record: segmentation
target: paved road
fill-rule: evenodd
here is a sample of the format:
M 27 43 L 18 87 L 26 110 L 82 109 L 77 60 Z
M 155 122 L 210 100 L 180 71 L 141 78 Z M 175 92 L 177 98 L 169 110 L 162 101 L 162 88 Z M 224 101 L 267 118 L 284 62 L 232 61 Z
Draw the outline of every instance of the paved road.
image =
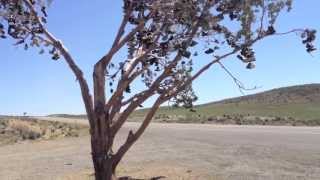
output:
M 145 134 L 124 159 L 122 165 L 128 169 L 127 173 L 134 175 L 143 170 L 152 171 L 148 175 L 163 175 L 172 180 L 176 173 L 191 174 L 189 179 L 235 179 L 254 180 L 258 179 L 291 180 L 299 179 L 314 180 L 320 180 L 320 127 L 299 127 L 243 126 L 225 126 L 194 124 L 152 124 Z M 15 179 L 55 179 L 71 172 L 78 172 L 92 167 L 90 159 L 89 136 L 77 138 L 69 138 L 57 140 L 18 144 L 0 147 L 0 180 Z M 135 129 L 139 124 L 129 122 L 119 136 L 118 144 L 122 142 L 129 129 Z

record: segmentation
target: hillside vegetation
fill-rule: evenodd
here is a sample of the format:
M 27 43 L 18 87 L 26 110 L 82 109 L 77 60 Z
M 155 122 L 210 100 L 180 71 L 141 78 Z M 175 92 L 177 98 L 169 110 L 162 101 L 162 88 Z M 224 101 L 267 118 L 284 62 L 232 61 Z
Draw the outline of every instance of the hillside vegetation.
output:
M 188 110 L 183 108 L 163 107 L 159 110 L 154 120 L 173 122 L 199 122 L 206 123 L 207 121 L 211 122 L 229 124 L 252 124 L 283 124 L 294 125 L 298 124 L 313 125 L 320 125 L 320 84 L 306 84 L 308 85 L 303 85 L 280 88 L 256 94 L 233 98 L 207 104 L 199 105 L 194 108 L 196 112 L 191 112 Z M 137 120 L 141 119 L 148 109 L 137 110 L 132 117 L 132 119 Z

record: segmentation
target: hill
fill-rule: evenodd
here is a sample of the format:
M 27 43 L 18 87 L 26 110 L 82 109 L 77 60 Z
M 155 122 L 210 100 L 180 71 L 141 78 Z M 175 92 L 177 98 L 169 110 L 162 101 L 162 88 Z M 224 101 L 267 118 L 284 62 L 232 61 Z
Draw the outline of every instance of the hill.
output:
M 51 114 L 47 116 L 50 117 L 55 117 L 60 118 L 58 117 L 63 118 L 72 118 L 79 119 L 83 119 L 87 118 L 87 116 L 83 114 L 76 115 L 74 114 Z
M 243 96 L 241 97 L 228 99 L 216 102 L 213 103 L 216 104 L 230 104 L 234 103 L 251 104 L 268 104 L 272 105 L 289 104 L 313 103 L 320 103 L 320 84 L 309 84 L 305 85 L 301 85 L 288 87 L 284 87 L 271 90 L 264 92 L 251 95 Z
M 227 123 L 248 124 L 252 123 L 256 124 L 258 119 L 259 123 L 275 124 L 274 120 L 280 124 L 291 124 L 294 122 L 298 121 L 304 124 L 308 124 L 312 125 L 316 124 L 320 124 L 320 84 L 308 84 L 302 85 L 279 88 L 251 95 L 243 96 L 195 106 L 196 112 L 191 112 L 183 108 L 163 107 L 159 110 L 155 118 L 156 120 L 163 121 L 186 122 L 205 122 L 209 121 L 216 122 L 222 122 Z M 146 109 L 136 111 L 132 117 L 135 120 L 141 119 L 147 110 Z M 233 119 L 233 121 L 226 120 L 228 119 Z
M 304 84 L 306 85 L 301 85 L 279 88 L 255 94 L 232 98 L 210 103 L 199 105 L 194 108 L 196 112 L 191 112 L 188 110 L 183 108 L 165 107 L 161 107 L 154 118 L 155 121 L 162 122 L 177 122 L 186 123 L 190 122 L 195 123 L 212 123 L 235 124 L 253 124 L 276 125 L 320 125 L 320 84 Z M 149 109 L 142 109 L 134 112 L 130 119 L 132 121 L 141 121 L 141 120 Z M 80 118 L 86 118 L 86 115 L 55 114 L 48 116 L 55 117 Z

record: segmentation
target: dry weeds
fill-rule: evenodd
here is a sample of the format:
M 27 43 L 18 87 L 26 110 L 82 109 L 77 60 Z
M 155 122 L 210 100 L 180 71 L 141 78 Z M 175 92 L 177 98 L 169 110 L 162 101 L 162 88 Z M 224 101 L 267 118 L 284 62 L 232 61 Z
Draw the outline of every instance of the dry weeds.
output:
M 67 123 L 57 122 L 44 121 L 33 119 L 0 119 L 0 146 L 15 143 L 21 141 L 32 140 L 43 139 L 47 140 L 62 137 L 77 137 L 83 134 L 87 134 L 88 130 L 88 127 L 84 125 Z

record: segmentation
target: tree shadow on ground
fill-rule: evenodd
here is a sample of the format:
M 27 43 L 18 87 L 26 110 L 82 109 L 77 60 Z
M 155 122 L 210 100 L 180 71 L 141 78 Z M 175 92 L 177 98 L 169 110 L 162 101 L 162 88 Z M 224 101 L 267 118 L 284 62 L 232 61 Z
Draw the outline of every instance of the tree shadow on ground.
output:
M 129 176 L 123 176 L 125 177 L 120 177 L 119 180 L 158 180 L 166 178 L 165 176 L 159 176 L 145 179 L 135 178 L 133 178 Z

